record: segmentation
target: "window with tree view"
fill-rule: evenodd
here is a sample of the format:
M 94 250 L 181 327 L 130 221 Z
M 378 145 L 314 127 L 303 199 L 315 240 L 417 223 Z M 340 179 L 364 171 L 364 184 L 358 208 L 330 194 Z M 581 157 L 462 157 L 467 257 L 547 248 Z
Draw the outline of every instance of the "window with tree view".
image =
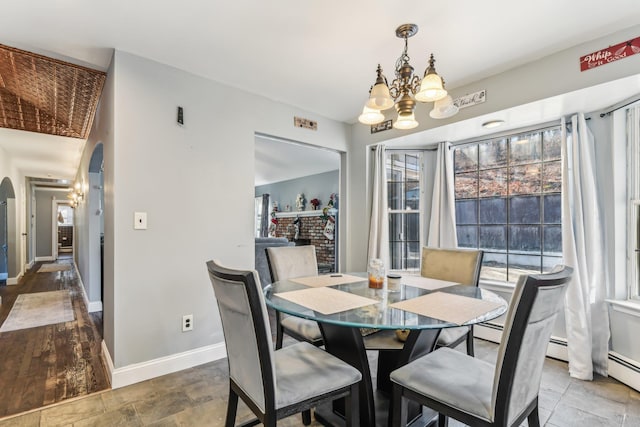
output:
M 388 194 L 389 221 L 390 269 L 397 270 L 418 269 L 420 264 L 420 169 L 421 155 L 417 153 L 398 153 L 388 152 L 386 161 Z
M 481 278 L 490 280 L 516 282 L 521 274 L 546 272 L 562 261 L 561 216 L 561 137 L 559 127 L 513 135 L 454 147 L 455 194 L 458 247 L 477 248 L 484 250 L 484 258 Z

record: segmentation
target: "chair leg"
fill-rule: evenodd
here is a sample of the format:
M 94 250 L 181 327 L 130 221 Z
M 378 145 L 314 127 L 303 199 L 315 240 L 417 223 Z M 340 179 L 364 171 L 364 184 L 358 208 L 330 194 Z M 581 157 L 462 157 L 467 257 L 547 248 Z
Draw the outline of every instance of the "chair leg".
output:
M 281 313 L 278 311 L 276 311 L 276 344 L 275 346 L 276 350 L 281 349 L 283 344 L 283 328 L 281 322 Z
M 225 427 L 234 427 L 235 423 L 237 409 L 238 403 L 238 396 L 232 388 L 230 387 L 228 402 L 227 412 L 225 424 Z
M 531 427 L 540 427 L 540 422 L 539 417 L 538 406 L 536 405 L 532 411 L 528 416 L 528 426 Z
M 309 410 L 304 410 L 302 413 L 302 419 L 303 425 L 307 426 L 311 424 L 311 411 Z
M 448 427 L 448 418 L 447 416 L 440 413 L 438 415 L 438 427 Z
M 467 350 L 467 354 L 472 357 L 474 357 L 474 342 L 473 337 L 474 335 L 473 330 L 473 326 L 469 326 L 469 333 L 468 331 L 466 340 Z
M 389 421 L 388 423 L 389 427 L 402 427 L 406 426 L 407 422 L 407 415 L 408 403 L 407 399 L 403 399 L 402 393 L 403 387 L 395 383 L 393 384 L 391 404 L 389 410 Z

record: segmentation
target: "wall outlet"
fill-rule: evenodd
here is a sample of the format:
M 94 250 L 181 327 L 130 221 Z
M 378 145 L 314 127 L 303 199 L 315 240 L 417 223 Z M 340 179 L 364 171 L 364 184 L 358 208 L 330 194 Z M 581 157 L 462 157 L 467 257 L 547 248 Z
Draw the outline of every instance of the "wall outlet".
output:
M 192 331 L 193 329 L 193 315 L 191 314 L 187 314 L 189 315 L 184 315 L 182 318 L 182 330 L 183 332 Z

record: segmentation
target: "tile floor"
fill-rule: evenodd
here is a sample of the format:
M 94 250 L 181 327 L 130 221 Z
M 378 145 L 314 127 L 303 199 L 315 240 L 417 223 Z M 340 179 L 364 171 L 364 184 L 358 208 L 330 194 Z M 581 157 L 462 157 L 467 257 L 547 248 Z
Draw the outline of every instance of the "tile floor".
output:
M 0 426 L 75 426 L 223 426 L 226 411 L 227 381 L 227 369 L 226 358 L 179 372 L 122 388 L 98 393 L 18 416 L 0 421 Z M 640 393 L 612 379 L 599 377 L 591 383 L 572 379 L 568 376 L 566 363 L 547 358 L 543 375 L 540 394 L 540 416 L 542 424 L 551 427 L 588 427 L 611 426 L 623 427 L 640 426 Z M 476 356 L 488 360 L 495 360 L 497 345 L 476 339 Z M 300 416 L 293 416 L 279 422 L 280 426 L 302 426 Z M 250 419 L 252 414 L 241 404 L 238 421 Z M 461 427 L 459 423 L 451 421 L 450 427 Z M 321 425 L 314 421 L 313 426 Z

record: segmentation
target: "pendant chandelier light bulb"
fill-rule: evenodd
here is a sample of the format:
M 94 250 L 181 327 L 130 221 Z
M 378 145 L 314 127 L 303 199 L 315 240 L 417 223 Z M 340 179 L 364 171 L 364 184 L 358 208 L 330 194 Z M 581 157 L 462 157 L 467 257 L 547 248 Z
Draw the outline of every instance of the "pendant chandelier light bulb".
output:
M 397 120 L 393 124 L 393 128 L 398 129 L 404 130 L 411 129 L 417 127 L 419 123 L 415 120 L 415 116 L 413 112 L 409 114 L 405 114 L 403 115 L 399 114 Z
M 443 98 L 439 100 L 434 103 L 434 107 L 430 113 L 430 117 L 436 119 L 443 119 L 451 117 L 458 113 L 459 109 L 453 102 L 452 96 L 448 95 Z
M 378 64 L 376 81 L 371 90 L 369 99 L 366 104 L 366 107 L 377 110 L 385 110 L 390 108 L 395 104 L 391 97 L 386 78 L 382 73 L 382 67 Z
M 436 73 L 434 54 L 430 55 L 429 63 L 422 80 L 418 75 L 414 75 L 408 52 L 408 39 L 417 33 L 419 27 L 414 24 L 403 24 L 396 29 L 396 37 L 404 39 L 404 50 L 396 61 L 395 72 L 395 80 L 389 85 L 380 65 L 378 64 L 376 81 L 371 89 L 369 98 L 362 113 L 359 117 L 360 122 L 366 124 L 378 124 L 371 120 L 385 120 L 379 117 L 373 118 L 375 114 L 367 109 L 380 111 L 388 109 L 395 105 L 397 114 L 393 127 L 397 129 L 412 129 L 419 125 L 415 118 L 415 103 L 420 102 L 437 102 L 442 100 L 441 104 L 436 104 L 430 114 L 433 118 L 444 118 L 453 116 L 458 112 L 458 108 L 454 104 L 444 87 L 443 79 Z
M 362 113 L 358 118 L 359 122 L 369 125 L 373 125 L 378 124 L 384 121 L 385 116 L 381 112 L 380 110 L 370 108 L 365 105 Z

